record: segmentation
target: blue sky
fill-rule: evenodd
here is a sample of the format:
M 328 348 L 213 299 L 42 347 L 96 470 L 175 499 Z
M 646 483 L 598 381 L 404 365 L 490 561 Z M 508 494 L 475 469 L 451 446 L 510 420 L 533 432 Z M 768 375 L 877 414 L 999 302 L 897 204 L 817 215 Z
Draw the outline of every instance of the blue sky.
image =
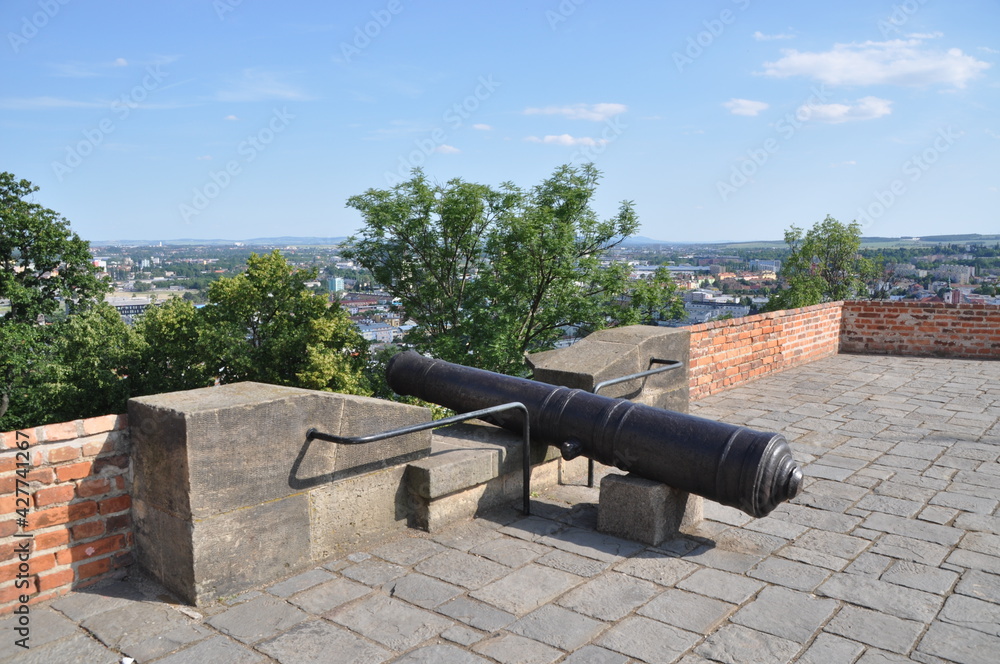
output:
M 453 179 L 531 187 L 561 164 L 593 161 L 604 174 L 594 205 L 603 217 L 614 213 L 620 200 L 634 200 L 644 236 L 670 241 L 778 240 L 790 225 L 808 227 L 827 216 L 862 222 L 865 234 L 885 236 L 1000 232 L 1000 2 L 925 0 L 804 3 L 727 0 L 694 3 L 581 0 L 540 0 L 522 3 L 385 0 L 346 3 L 244 0 L 153 1 L 7 0 L 1 8 L 0 167 L 41 186 L 35 200 L 61 213 L 88 240 L 350 235 L 361 226 L 357 213 L 344 205 L 349 196 L 395 184 L 416 165 L 440 183 Z

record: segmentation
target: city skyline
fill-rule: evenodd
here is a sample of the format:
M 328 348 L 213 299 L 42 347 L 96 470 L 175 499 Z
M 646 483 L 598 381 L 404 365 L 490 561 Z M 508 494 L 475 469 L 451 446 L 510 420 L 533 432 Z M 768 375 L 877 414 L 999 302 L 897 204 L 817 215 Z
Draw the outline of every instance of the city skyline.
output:
M 0 52 L 8 77 L 0 98 L 4 169 L 41 187 L 35 200 L 67 217 L 77 233 L 89 240 L 350 236 L 362 220 L 344 205 L 349 196 L 402 182 L 415 166 L 440 183 L 456 178 L 497 186 L 506 181 L 529 189 L 561 164 L 593 161 L 604 174 L 594 205 L 601 217 L 611 216 L 622 198 L 635 201 L 643 236 L 667 242 L 778 240 L 788 226 L 809 227 L 829 214 L 845 222 L 857 219 L 868 237 L 997 232 L 1000 179 L 992 165 L 1000 140 L 997 18 L 996 3 L 847 2 L 834 6 L 762 6 L 747 0 L 669 7 L 645 2 L 606 4 L 580 0 L 482 8 L 448 1 L 429 8 L 392 0 L 336 8 L 309 1 L 266 7 L 235 0 L 154 5 L 108 2 L 101 13 L 88 6 L 55 0 L 9 3 L 0 14 L 6 42 Z

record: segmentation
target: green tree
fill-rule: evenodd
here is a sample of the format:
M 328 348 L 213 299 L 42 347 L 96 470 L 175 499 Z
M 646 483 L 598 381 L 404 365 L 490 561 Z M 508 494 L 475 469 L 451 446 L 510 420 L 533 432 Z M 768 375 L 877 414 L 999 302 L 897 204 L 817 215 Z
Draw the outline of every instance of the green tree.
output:
M 845 224 L 828 216 L 821 222 L 817 222 L 808 232 L 794 226 L 785 232 L 785 241 L 788 245 L 789 253 L 783 260 L 781 275 L 787 287 L 774 295 L 765 307 L 765 312 L 809 306 L 823 302 L 849 299 L 865 292 L 865 279 L 871 278 L 875 270 L 871 261 L 860 256 L 861 228 L 857 221 Z
M 630 292 L 631 307 L 626 310 L 619 322 L 623 324 L 635 324 L 656 325 L 659 320 L 680 320 L 687 317 L 683 301 L 677 291 L 677 284 L 673 281 L 670 271 L 664 267 L 660 267 L 647 279 L 642 279 L 635 282 Z
M 0 300 L 9 300 L 9 309 L 0 318 L 0 431 L 40 423 L 27 421 L 28 414 L 44 412 L 34 390 L 38 377 L 51 357 L 50 346 L 58 335 L 55 327 L 41 324 L 58 317 L 63 310 L 73 313 L 84 311 L 102 299 L 110 286 L 98 277 L 89 252 L 89 245 L 70 230 L 68 221 L 57 213 L 33 201 L 33 194 L 39 189 L 26 180 L 17 180 L 13 174 L 4 172 L 0 174 Z
M 314 389 L 367 394 L 368 388 L 363 374 L 368 345 L 341 308 L 328 307 L 325 295 L 311 292 L 303 283 L 315 279 L 316 270 L 294 270 L 277 250 L 270 254 L 249 256 L 246 271 L 233 277 L 220 279 L 209 285 L 208 304 L 200 309 L 182 298 L 174 298 L 161 307 L 148 310 L 136 324 L 143 343 L 134 367 L 138 389 L 144 393 L 195 388 L 218 382 L 254 381 Z
M 389 190 L 371 190 L 348 199 L 348 206 L 359 210 L 366 224 L 359 237 L 352 238 L 344 254 L 371 272 L 375 280 L 400 300 L 407 316 L 419 325 L 406 339 L 421 351 L 446 360 L 506 373 L 524 373 L 524 353 L 550 348 L 567 327 L 602 328 L 621 314 L 619 298 L 628 290 L 628 265 L 620 264 L 602 265 L 601 256 L 637 230 L 638 223 L 631 203 L 623 202 L 616 216 L 601 222 L 590 206 L 600 175 L 592 164 L 580 167 L 562 166 L 543 182 L 526 192 L 507 182 L 498 189 L 454 179 L 443 186 L 430 184 L 418 169 L 412 179 Z

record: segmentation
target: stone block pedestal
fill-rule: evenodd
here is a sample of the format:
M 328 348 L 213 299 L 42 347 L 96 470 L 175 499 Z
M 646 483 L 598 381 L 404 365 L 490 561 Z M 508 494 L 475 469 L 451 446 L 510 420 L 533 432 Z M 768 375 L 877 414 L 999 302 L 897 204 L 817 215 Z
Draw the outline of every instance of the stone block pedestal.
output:
M 681 528 L 694 525 L 703 519 L 703 502 L 702 498 L 651 480 L 630 475 L 611 474 L 602 478 L 598 508 L 598 530 L 604 533 L 655 546 L 669 538 L 678 534 Z

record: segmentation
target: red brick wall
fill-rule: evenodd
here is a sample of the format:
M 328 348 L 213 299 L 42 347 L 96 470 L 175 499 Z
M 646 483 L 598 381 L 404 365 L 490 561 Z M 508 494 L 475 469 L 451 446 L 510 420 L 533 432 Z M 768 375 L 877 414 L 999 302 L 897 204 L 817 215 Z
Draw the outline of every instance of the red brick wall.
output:
M 980 304 L 952 304 L 911 302 L 880 302 L 852 301 L 844 303 L 843 314 L 842 347 L 843 352 L 984 359 L 1000 359 L 1000 306 Z
M 695 400 L 747 382 L 765 375 L 838 353 L 840 340 L 842 302 L 833 302 L 814 306 L 696 325 L 691 327 L 690 356 L 690 399 Z
M 129 489 L 129 442 L 125 416 L 109 415 L 0 434 L 0 614 L 8 613 L 18 606 L 22 595 L 30 597 L 30 603 L 43 601 L 106 577 L 123 574 L 121 570 L 131 562 L 132 539 Z

